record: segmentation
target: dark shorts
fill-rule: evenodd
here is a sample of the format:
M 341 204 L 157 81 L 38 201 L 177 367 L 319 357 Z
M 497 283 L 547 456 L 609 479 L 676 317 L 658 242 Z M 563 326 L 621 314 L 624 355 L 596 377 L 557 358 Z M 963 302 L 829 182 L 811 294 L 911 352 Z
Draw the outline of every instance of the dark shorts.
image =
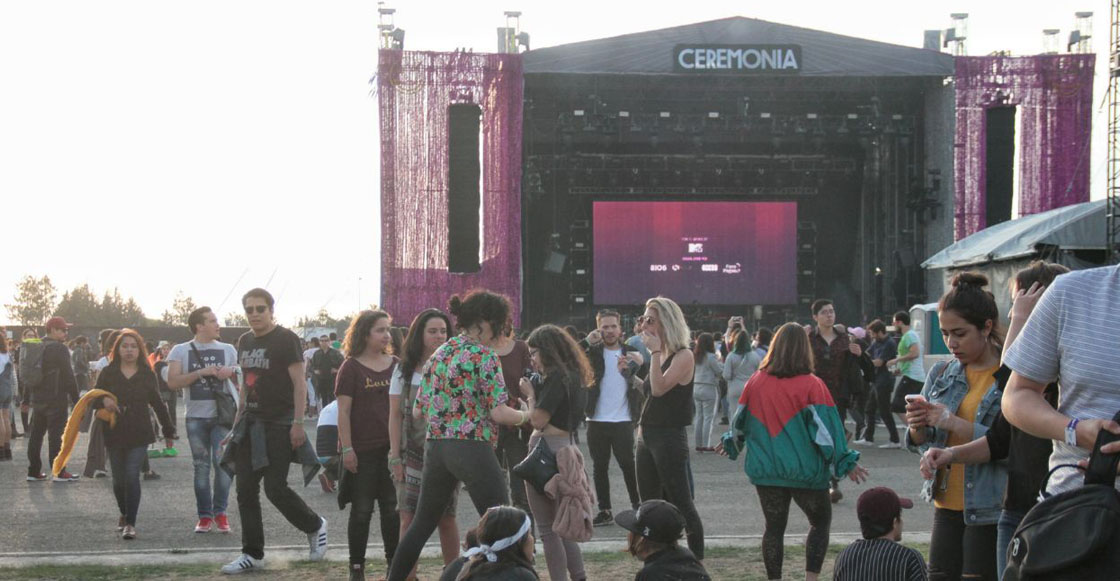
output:
M 914 379 L 903 376 L 894 390 L 891 402 L 891 411 L 895 413 L 905 413 L 905 396 L 910 395 L 919 394 L 923 387 L 923 383 Z

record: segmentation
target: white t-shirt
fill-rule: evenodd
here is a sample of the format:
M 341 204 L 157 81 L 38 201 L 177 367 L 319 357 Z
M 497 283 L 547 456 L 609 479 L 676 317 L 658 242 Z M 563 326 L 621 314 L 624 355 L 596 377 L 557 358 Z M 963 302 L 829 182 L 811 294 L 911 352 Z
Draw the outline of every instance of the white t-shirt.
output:
M 600 393 L 594 415 L 588 421 L 607 422 L 631 422 L 627 398 L 628 382 L 618 370 L 618 363 L 623 354 L 621 348 L 612 350 L 604 348 L 602 352 L 604 360 L 604 373 L 600 385 Z
M 1059 388 L 1059 411 L 1074 419 L 1111 419 L 1120 408 L 1120 377 L 1116 373 L 1116 362 L 1120 360 L 1120 342 L 1116 337 L 1116 330 L 1120 325 L 1120 310 L 1115 303 L 1120 294 L 1120 265 L 1071 272 L 1057 277 L 1041 298 L 1019 336 L 1005 354 L 1003 362 L 1014 371 L 1038 383 L 1046 384 L 1057 381 Z M 1049 479 L 1048 492 L 1057 493 L 1073 489 L 1082 484 L 1084 473 L 1073 469 L 1060 469 Z M 1050 468 L 1088 458 L 1088 451 L 1055 440 L 1050 460 Z
M 391 380 L 389 391 L 389 395 L 395 395 L 400 396 L 404 391 L 404 383 L 402 374 L 399 364 L 394 371 Z M 422 380 L 422 374 L 417 371 L 412 374 L 411 385 L 419 385 Z
M 99 372 L 109 365 L 109 361 L 107 357 L 103 355 L 93 366 L 92 371 Z
M 187 374 L 206 367 L 217 366 L 221 367 L 237 365 L 237 353 L 234 346 L 223 342 L 198 343 L 191 341 L 173 346 L 168 356 L 168 361 L 178 361 L 180 365 L 180 373 Z M 217 411 L 213 389 L 217 387 L 228 390 L 230 394 L 234 393 L 228 380 L 220 382 L 215 378 L 209 381 L 210 378 L 201 378 L 184 389 L 187 405 L 186 418 L 213 418 L 217 416 Z M 202 359 L 201 363 L 191 347 L 192 342 Z

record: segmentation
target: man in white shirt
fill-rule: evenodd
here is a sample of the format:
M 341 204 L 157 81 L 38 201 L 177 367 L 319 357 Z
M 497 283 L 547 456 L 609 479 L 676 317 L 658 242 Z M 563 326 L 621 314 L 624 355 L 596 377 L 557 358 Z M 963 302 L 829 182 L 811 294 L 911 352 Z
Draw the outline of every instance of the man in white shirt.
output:
M 190 313 L 187 323 L 194 335 L 193 341 L 176 345 L 168 355 L 167 384 L 172 390 L 185 390 L 187 433 L 192 453 L 198 521 L 194 530 L 198 533 L 208 533 L 215 525 L 219 533 L 230 533 L 230 527 L 226 513 L 232 477 L 218 466 L 221 443 L 231 428 L 218 423 L 217 393 L 225 392 L 237 399 L 231 379 L 236 373 L 237 352 L 233 346 L 220 341 L 220 324 L 210 307 L 202 307 Z M 210 476 L 212 470 L 214 474 L 212 487 Z
M 307 417 L 311 418 L 318 418 L 318 402 L 313 380 L 312 375 L 311 362 L 315 352 L 319 350 L 319 338 L 313 337 L 309 342 L 309 348 L 305 349 L 303 353 L 304 364 L 307 381 L 308 391 Z
M 595 383 L 589 391 L 586 410 L 588 447 L 592 459 L 594 480 L 600 511 L 593 521 L 594 526 L 604 526 L 613 522 L 609 480 L 609 464 L 612 451 L 622 471 L 632 508 L 636 508 L 639 502 L 634 461 L 634 424 L 640 411 L 637 401 L 638 391 L 631 388 L 631 378 L 643 362 L 641 354 L 621 340 L 620 314 L 614 311 L 604 310 L 596 314 L 597 328 L 581 342 L 587 352 L 595 374 Z

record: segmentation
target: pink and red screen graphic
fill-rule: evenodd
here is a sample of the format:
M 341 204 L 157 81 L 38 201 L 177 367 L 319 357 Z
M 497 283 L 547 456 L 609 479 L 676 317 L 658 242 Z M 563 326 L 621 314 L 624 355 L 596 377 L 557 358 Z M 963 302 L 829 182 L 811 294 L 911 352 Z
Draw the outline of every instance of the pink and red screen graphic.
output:
M 740 304 L 782 305 L 796 303 L 797 206 L 795 202 L 611 202 L 593 202 L 593 300 L 598 305 L 636 304 L 658 295 L 669 297 L 681 304 L 735 305 Z

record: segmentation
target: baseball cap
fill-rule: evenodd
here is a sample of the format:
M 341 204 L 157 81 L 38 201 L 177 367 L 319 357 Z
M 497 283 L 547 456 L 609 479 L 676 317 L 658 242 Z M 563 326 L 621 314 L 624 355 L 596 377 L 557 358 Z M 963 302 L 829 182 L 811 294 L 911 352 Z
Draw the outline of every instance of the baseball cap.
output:
M 859 339 L 864 339 L 867 333 L 865 329 L 860 327 L 852 327 L 848 329 L 849 333 Z
M 650 500 L 643 503 L 635 510 L 629 510 L 621 512 L 614 517 L 615 523 L 628 530 L 653 541 L 664 543 L 672 543 L 678 540 L 685 527 L 684 517 L 674 505 L 664 500 Z
M 69 328 L 73 326 L 73 324 L 67 322 L 64 318 L 59 316 L 49 318 L 44 325 L 46 329 L 65 329 Z
M 894 518 L 900 515 L 902 508 L 909 509 L 913 507 L 913 502 L 909 499 L 899 497 L 890 487 L 874 487 L 862 493 L 857 502 L 857 514 L 861 524 L 889 527 L 893 524 Z

